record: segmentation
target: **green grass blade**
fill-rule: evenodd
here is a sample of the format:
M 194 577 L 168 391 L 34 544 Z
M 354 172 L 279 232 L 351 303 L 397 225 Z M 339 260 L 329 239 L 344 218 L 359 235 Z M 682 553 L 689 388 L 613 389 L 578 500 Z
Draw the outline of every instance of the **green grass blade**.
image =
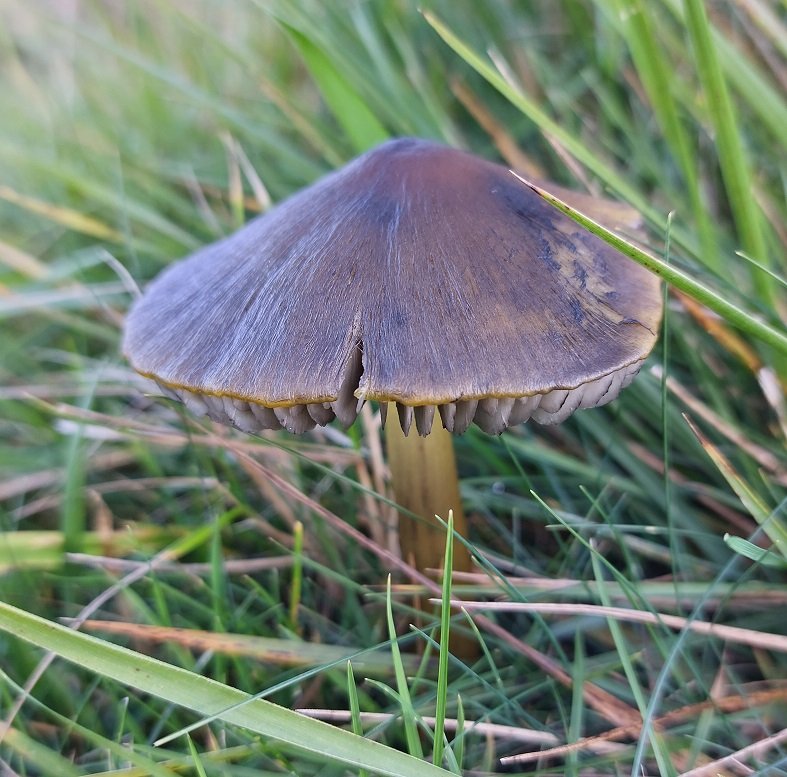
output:
M 448 689 L 448 663 L 450 639 L 452 567 L 453 561 L 453 511 L 449 511 L 447 526 L 447 535 L 443 569 L 441 613 L 441 623 L 437 687 L 436 711 L 435 716 L 433 763 L 438 766 L 442 765 L 445 740 L 445 725 Z
M 386 140 L 390 136 L 367 106 L 361 97 L 335 67 L 331 58 L 316 44 L 303 34 L 292 27 L 286 26 L 287 32 L 304 60 L 324 99 L 337 121 L 351 141 L 356 152 L 362 152 Z
M 787 134 L 783 131 L 787 123 L 787 103 L 784 92 L 774 88 L 758 71 L 751 61 L 746 56 L 742 56 L 740 52 L 732 42 L 717 34 L 714 40 L 722 62 L 722 66 L 729 82 L 735 86 L 736 91 L 747 103 L 764 127 L 768 128 L 776 144 L 787 149 Z
M 4 531 L 0 532 L 0 575 L 14 569 L 40 570 L 57 568 L 65 562 L 65 536 L 63 531 L 41 531 L 29 530 L 16 532 Z M 112 532 L 87 531 L 77 538 L 83 552 L 95 554 L 108 553 L 119 555 L 130 553 L 145 553 L 154 552 L 162 545 L 170 541 L 177 532 L 165 528 L 150 527 L 143 529 L 127 530 Z
M 706 102 L 717 138 L 718 155 L 722 174 L 733 215 L 743 243 L 744 249 L 760 262 L 766 264 L 768 255 L 764 236 L 761 216 L 753 196 L 752 178 L 747 162 L 747 157 L 738 129 L 738 124 L 719 59 L 703 0 L 685 0 L 685 20 L 693 44 L 699 76 L 706 94 Z M 752 275 L 755 286 L 764 299 L 772 299 L 772 289 L 767 279 L 758 271 Z
M 312 720 L 263 700 L 250 700 L 249 695 L 205 677 L 122 647 L 116 646 L 56 624 L 0 601 L 0 628 L 26 641 L 48 650 L 86 669 L 178 705 L 194 710 L 201 715 L 217 715 L 227 722 L 271 738 L 323 759 L 327 758 L 357 768 L 365 768 L 377 774 L 399 777 L 437 777 L 448 773 L 421 760 L 321 722 Z
M 417 717 L 414 709 L 404 668 L 399 649 L 393 616 L 391 593 L 391 579 L 390 574 L 387 579 L 386 596 L 386 613 L 387 623 L 391 644 L 392 660 L 394 667 L 399 701 L 401 706 L 406 738 L 409 752 L 417 758 L 423 758 L 423 752 L 417 729 Z
M 724 537 L 725 544 L 734 552 L 743 557 L 760 564 L 778 569 L 787 571 L 787 560 L 781 557 L 777 556 L 773 548 L 766 549 L 740 537 L 727 534 Z
M 455 760 L 461 772 L 463 768 L 465 745 L 465 720 L 464 705 L 462 701 L 461 695 L 457 694 L 457 724 L 456 733 L 452 743 L 452 748 Z
M 668 60 L 660 50 L 661 43 L 656 34 L 648 5 L 642 0 L 608 0 L 616 15 L 621 21 L 633 59 L 655 114 L 682 172 L 699 236 L 701 249 L 699 258 L 715 271 L 720 271 L 722 265 L 707 207 L 703 199 L 697 172 L 696 151 L 691 142 L 679 115 L 680 108 L 672 87 L 675 79 Z
M 620 622 L 614 618 L 607 618 L 607 625 L 610 631 L 631 694 L 634 699 L 641 714 L 645 715 L 648 705 L 646 690 L 641 686 L 633 660 L 631 650 Z M 599 598 L 604 606 L 612 606 L 607 591 L 604 585 L 605 579 L 597 550 L 593 547 L 590 558 L 595 578 L 598 586 Z M 662 775 L 674 775 L 674 770 L 669 764 L 669 756 L 660 737 L 653 736 L 652 741 L 655 756 L 659 763 Z
M 347 661 L 347 674 L 348 694 L 351 717 L 351 724 L 353 733 L 360 737 L 364 735 L 360 712 L 360 707 L 357 688 L 351 661 Z M 367 772 L 364 770 L 360 770 L 357 777 L 367 777 Z
M 191 754 L 196 772 L 198 777 L 207 777 L 207 774 L 199 756 L 198 752 L 191 737 L 187 735 L 187 740 L 190 754 Z
M 761 272 L 766 274 L 776 283 L 783 287 L 787 287 L 787 278 L 781 275 L 755 260 L 743 251 L 737 251 L 734 253 Z
M 585 723 L 586 711 L 582 689 L 587 675 L 586 661 L 585 657 L 586 649 L 581 630 L 576 630 L 574 644 L 574 662 L 572 676 L 573 684 L 568 733 L 568 741 L 578 741 L 583 735 Z M 572 752 L 568 756 L 566 764 L 566 775 L 577 775 L 579 771 L 579 761 L 576 753 Z
M 710 30 L 713 42 L 718 53 L 720 65 L 729 83 L 733 85 L 737 94 L 748 106 L 763 127 L 767 127 L 774 141 L 781 147 L 787 147 L 787 134 L 783 131 L 787 123 L 787 104 L 784 93 L 771 85 L 755 65 L 756 57 L 750 58 L 740 49 L 717 30 L 711 27 Z M 664 5 L 672 12 L 682 25 L 686 24 L 685 19 L 685 7 L 681 6 L 682 0 L 663 0 Z
M 58 775 L 58 777 L 81 777 L 87 773 L 83 770 L 78 768 L 66 758 L 37 741 L 22 731 L 16 728 L 10 728 L 4 732 L 3 741 L 7 749 L 13 752 L 27 763 L 33 766 L 35 774 L 50 775 Z M 3 758 L 9 758 L 6 754 Z

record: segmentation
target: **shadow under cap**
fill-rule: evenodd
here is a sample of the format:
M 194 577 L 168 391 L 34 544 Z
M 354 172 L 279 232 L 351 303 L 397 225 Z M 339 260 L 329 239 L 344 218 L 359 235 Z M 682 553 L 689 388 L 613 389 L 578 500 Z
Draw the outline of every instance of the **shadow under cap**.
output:
M 541 423 L 558 423 L 577 409 L 609 402 L 632 379 L 655 342 L 662 305 L 658 279 L 543 201 L 505 168 L 448 147 L 416 138 L 388 141 L 293 196 L 231 236 L 201 250 L 163 272 L 134 305 L 127 319 L 124 349 L 132 365 L 193 410 L 248 431 L 283 427 L 297 433 L 334 419 L 350 424 L 365 399 L 398 403 L 401 427 L 428 433 L 437 406 L 446 429 L 461 434 L 473 421 L 491 434 L 532 418 Z M 609 227 L 635 232 L 640 218 L 631 208 L 545 184 L 547 189 Z

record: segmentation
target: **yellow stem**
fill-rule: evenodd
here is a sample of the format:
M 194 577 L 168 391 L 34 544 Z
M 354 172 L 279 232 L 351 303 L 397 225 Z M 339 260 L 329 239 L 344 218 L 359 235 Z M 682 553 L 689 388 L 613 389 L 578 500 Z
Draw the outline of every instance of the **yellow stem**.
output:
M 426 437 L 420 437 L 414 427 L 406 438 L 399 425 L 395 405 L 390 403 L 386 433 L 388 459 L 395 501 L 402 507 L 421 517 L 421 521 L 405 514 L 399 517 L 399 534 L 403 558 L 422 572 L 428 569 L 439 569 L 443 563 L 445 543 L 445 529 L 434 519 L 435 514 L 447 521 L 448 510 L 453 510 L 455 532 L 467 538 L 467 527 L 461 501 L 452 437 L 442 426 L 439 414 L 435 414 L 433 429 Z M 469 571 L 471 567 L 470 556 L 463 544 L 454 542 L 454 570 Z

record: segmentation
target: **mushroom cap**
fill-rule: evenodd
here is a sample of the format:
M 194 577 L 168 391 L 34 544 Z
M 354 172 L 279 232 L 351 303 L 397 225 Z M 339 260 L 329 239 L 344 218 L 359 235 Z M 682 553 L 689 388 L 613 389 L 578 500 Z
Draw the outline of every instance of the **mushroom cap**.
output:
M 160 273 L 132 308 L 126 322 L 124 350 L 133 367 L 192 408 L 249 431 L 283 426 L 295 432 L 338 418 L 350 424 L 361 401 L 398 402 L 403 428 L 414 418 L 423 434 L 437 405 L 448 430 L 462 432 L 472 420 L 492 433 L 531 417 L 546 424 L 559 421 L 578 408 L 609 402 L 634 375 L 654 344 L 662 309 L 659 279 L 543 201 L 505 168 L 435 142 L 406 138 L 386 142 L 296 194 L 226 238 L 204 248 Z M 545 184 L 548 189 L 611 228 L 637 229 L 640 219 L 633 209 Z

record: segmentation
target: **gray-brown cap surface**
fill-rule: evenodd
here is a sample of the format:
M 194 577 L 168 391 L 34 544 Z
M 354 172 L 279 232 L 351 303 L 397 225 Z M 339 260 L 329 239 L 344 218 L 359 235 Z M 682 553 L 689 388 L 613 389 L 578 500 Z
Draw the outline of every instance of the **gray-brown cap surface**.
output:
M 397 401 L 404 427 L 415 418 L 420 433 L 427 433 L 437 406 L 448 430 L 462 433 L 473 420 L 492 434 L 531 418 L 544 424 L 561 421 L 575 410 L 608 402 L 632 379 L 655 342 L 662 307 L 658 279 L 548 205 L 505 168 L 424 139 L 398 139 L 381 145 L 294 195 L 232 235 L 167 268 L 129 311 L 123 348 L 134 368 L 195 410 L 248 431 L 284 427 L 297 433 L 337 417 L 346 424 L 354 420 L 359 400 Z M 561 190 L 555 193 L 609 226 L 637 226 L 632 209 Z

